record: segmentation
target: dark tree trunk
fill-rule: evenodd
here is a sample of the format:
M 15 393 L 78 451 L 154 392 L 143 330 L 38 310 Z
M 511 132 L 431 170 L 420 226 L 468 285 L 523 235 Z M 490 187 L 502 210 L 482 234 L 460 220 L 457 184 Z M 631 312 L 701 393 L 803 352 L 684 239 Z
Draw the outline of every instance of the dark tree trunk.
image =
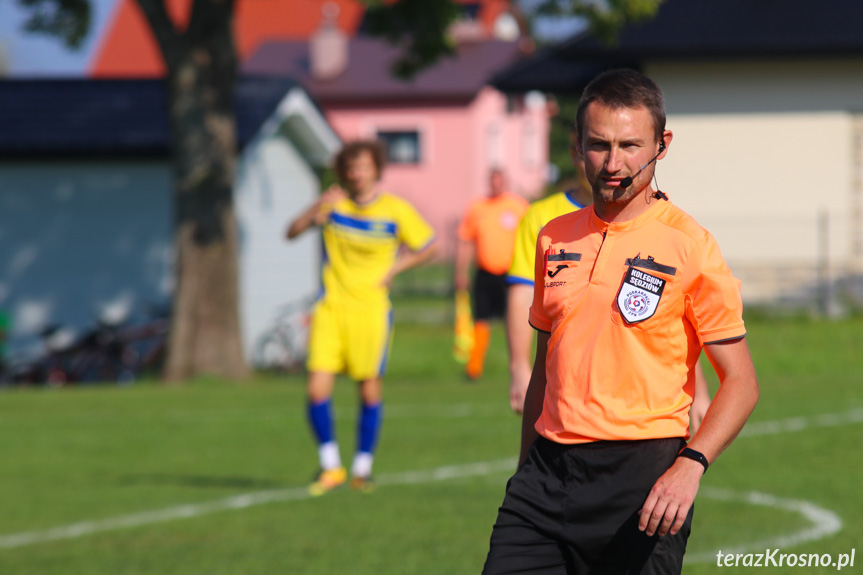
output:
M 249 375 L 243 357 L 239 320 L 237 231 L 233 201 L 236 140 L 234 109 L 234 86 L 237 65 L 232 33 L 233 0 L 195 0 L 188 28 L 178 32 L 168 17 L 162 0 L 138 0 L 162 51 L 167 68 L 168 103 L 173 150 L 176 276 L 172 324 L 164 377 L 169 381 L 179 381 L 204 372 L 238 380 Z

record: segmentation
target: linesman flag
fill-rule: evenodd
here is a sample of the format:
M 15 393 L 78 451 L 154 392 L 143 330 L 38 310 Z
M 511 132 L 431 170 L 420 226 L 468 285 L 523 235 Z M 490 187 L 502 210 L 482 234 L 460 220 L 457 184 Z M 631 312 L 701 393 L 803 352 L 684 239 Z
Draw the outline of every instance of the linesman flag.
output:
M 457 290 L 455 296 L 454 346 L 453 349 L 453 356 L 456 361 L 463 364 L 469 360 L 474 341 L 474 330 L 470 300 L 470 296 L 468 290 Z

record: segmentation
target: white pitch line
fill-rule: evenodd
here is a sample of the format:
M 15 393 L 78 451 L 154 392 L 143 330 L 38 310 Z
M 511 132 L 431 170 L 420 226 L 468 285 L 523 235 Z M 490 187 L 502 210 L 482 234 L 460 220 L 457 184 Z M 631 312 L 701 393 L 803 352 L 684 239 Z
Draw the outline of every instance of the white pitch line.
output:
M 863 422 L 863 409 L 859 408 L 840 413 L 796 417 L 778 420 L 747 423 L 738 437 L 751 437 L 796 432 L 811 428 L 828 427 L 833 427 Z
M 793 533 L 721 549 L 725 553 L 743 553 L 763 550 L 770 548 L 783 548 L 827 537 L 841 530 L 843 524 L 840 517 L 831 511 L 804 500 L 785 499 L 757 492 L 737 493 L 730 491 L 707 487 L 699 491 L 699 495 L 723 501 L 736 501 L 781 509 L 802 514 L 812 525 Z M 852 409 L 847 412 L 796 417 L 778 420 L 748 423 L 738 437 L 752 437 L 797 432 L 812 428 L 835 427 L 863 422 L 863 409 Z M 685 555 L 685 562 L 689 564 L 712 562 L 716 557 L 719 549 L 711 551 Z
M 804 500 L 788 499 L 758 492 L 745 492 L 741 493 L 715 488 L 705 487 L 699 491 L 699 495 L 722 501 L 734 501 L 784 510 L 797 513 L 808 519 L 811 525 L 793 533 L 721 548 L 722 553 L 744 553 L 776 548 L 781 549 L 827 537 L 840 531 L 843 525 L 841 518 L 833 512 Z M 688 554 L 684 558 L 687 564 L 711 562 L 715 560 L 720 549 Z
M 306 499 L 310 498 L 307 487 L 254 492 L 202 503 L 188 504 L 152 511 L 133 514 L 100 520 L 86 521 L 39 531 L 24 532 L 0 536 L 0 549 L 8 549 L 46 542 L 79 538 L 87 535 L 201 516 L 223 511 L 242 509 L 264 504 Z M 375 482 L 381 485 L 405 485 L 440 481 L 486 475 L 497 472 L 515 470 L 516 462 L 514 458 L 495 461 L 444 466 L 427 470 L 385 474 L 380 475 Z
M 86 521 L 44 530 L 0 535 L 0 548 L 15 548 L 37 543 L 76 538 L 97 533 L 193 517 L 269 503 L 305 499 L 310 496 L 305 488 L 280 489 L 243 494 L 209 502 L 182 505 L 158 510 L 99 520 Z M 778 507 L 801 513 L 815 525 L 797 533 L 759 543 L 760 549 L 767 545 L 778 546 L 781 542 L 786 546 L 827 536 L 841 529 L 841 519 L 830 511 L 801 500 L 786 500 L 763 494 L 752 493 L 741 495 L 728 492 L 724 496 L 716 495 L 721 492 L 705 489 L 700 492 L 708 497 L 729 500 L 734 497 L 748 503 Z M 430 470 L 385 474 L 378 477 L 377 482 L 382 485 L 406 485 L 484 475 L 500 471 L 515 470 L 515 459 L 440 467 Z M 853 409 L 846 412 L 751 423 L 744 428 L 739 437 L 751 437 L 800 431 L 811 427 L 832 427 L 863 422 L 863 409 Z M 706 554 L 695 554 L 689 561 L 702 561 Z M 757 549 L 756 544 L 748 544 L 747 548 Z M 715 551 L 709 558 L 715 557 Z
M 195 504 L 188 504 L 152 511 L 98 520 L 86 521 L 40 531 L 32 531 L 0 536 L 0 548 L 13 548 L 38 543 L 76 538 L 97 533 L 126 528 L 130 528 L 180 519 L 190 518 L 225 510 L 240 509 L 271 502 L 296 500 L 310 497 L 306 488 L 294 488 L 292 489 L 264 491 L 240 495 L 213 501 Z

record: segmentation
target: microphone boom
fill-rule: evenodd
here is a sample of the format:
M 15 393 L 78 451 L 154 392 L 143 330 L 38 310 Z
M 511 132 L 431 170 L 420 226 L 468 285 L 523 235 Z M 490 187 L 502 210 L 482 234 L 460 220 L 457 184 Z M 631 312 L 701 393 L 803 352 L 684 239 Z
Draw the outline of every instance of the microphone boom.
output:
M 663 144 L 660 148 L 659 152 L 633 176 L 629 176 L 621 180 L 619 184 L 619 188 L 624 190 L 633 184 L 634 178 L 641 174 L 643 170 L 647 168 L 651 163 L 655 162 L 660 154 L 663 152 L 665 148 Z

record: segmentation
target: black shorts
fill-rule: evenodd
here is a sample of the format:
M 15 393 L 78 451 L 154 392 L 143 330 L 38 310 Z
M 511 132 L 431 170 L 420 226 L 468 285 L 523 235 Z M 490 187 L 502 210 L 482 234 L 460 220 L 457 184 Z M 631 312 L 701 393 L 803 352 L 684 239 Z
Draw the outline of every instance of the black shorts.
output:
M 473 285 L 473 302 L 474 320 L 488 320 L 494 318 L 502 318 L 506 316 L 508 286 L 506 280 L 506 274 L 497 275 L 481 269 L 477 269 Z
M 679 574 L 691 525 L 693 508 L 677 535 L 649 536 L 638 530 L 638 512 L 655 482 L 672 464 L 685 442 L 678 438 L 637 441 L 605 441 L 566 446 L 541 438 L 532 446 L 527 460 L 508 482 L 506 494 L 491 536 L 490 549 L 483 571 L 484 575 L 515 574 L 596 575 L 635 574 Z

